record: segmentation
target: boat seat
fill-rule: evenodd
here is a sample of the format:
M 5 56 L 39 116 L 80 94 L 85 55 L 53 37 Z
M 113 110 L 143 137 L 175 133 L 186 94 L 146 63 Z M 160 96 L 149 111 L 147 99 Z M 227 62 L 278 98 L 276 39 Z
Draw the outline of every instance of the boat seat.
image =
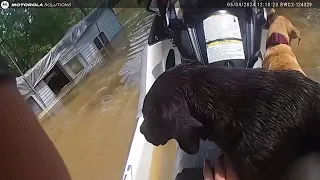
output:
M 205 159 L 209 159 L 213 162 L 221 153 L 220 149 L 213 143 L 208 141 L 202 141 L 201 139 L 200 144 L 200 148 L 198 153 L 194 155 L 190 155 L 185 152 L 177 145 L 177 152 L 176 165 L 175 174 L 176 180 L 203 180 L 204 178 L 202 172 L 203 164 Z

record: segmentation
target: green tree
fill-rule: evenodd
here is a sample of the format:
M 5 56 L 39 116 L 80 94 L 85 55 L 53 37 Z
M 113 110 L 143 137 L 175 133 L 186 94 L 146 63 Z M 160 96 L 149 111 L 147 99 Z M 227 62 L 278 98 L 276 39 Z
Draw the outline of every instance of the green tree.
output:
M 23 72 L 25 72 L 29 69 L 49 51 L 55 44 L 59 42 L 69 28 L 84 17 L 82 12 L 78 9 L 74 8 L 75 9 L 39 8 L 8 8 L 10 9 L 0 11 L 0 36 L 4 38 L 4 45 L 10 52 L 11 56 L 16 58 L 18 65 Z M 17 70 L 10 63 L 11 70 L 17 75 Z M 1 54 L 5 54 L 3 51 Z

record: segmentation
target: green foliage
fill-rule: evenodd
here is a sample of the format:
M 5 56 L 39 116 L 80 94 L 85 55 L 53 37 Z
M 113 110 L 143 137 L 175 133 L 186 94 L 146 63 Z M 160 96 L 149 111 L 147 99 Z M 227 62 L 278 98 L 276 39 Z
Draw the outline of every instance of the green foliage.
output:
M 112 7 L 119 8 L 146 8 L 146 5 L 148 0 L 113 0 L 118 2 L 117 3 L 114 7 L 113 5 Z M 112 4 L 112 1 L 109 3 Z
M 137 3 L 140 5 L 146 5 L 147 4 L 147 0 L 137 0 Z
M 110 5 L 111 7 L 115 7 L 116 5 L 120 3 L 120 0 L 110 0 Z
M 12 57 L 16 58 L 18 65 L 23 72 L 25 72 L 29 69 L 49 51 L 55 44 L 59 42 L 69 28 L 75 24 L 84 17 L 82 12 L 78 9 L 74 8 L 75 9 L 41 8 L 8 8 L 10 9 L 0 11 L 0 35 L 4 40 L 4 45 L 9 51 Z M 17 75 L 17 69 L 12 68 L 12 71 Z M 1 54 L 5 54 L 2 48 L 1 49 Z M 13 67 L 12 64 L 9 66 Z

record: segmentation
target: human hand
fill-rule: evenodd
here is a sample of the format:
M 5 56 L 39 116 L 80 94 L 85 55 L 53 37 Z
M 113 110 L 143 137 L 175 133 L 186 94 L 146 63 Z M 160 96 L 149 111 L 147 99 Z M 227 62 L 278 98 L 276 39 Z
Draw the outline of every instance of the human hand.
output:
M 204 164 L 203 171 L 204 180 L 239 180 L 239 179 L 236 173 L 233 168 L 231 163 L 227 161 L 227 159 L 222 156 L 219 156 L 216 160 L 214 164 L 214 168 L 213 169 L 210 167 L 209 160 L 205 160 Z

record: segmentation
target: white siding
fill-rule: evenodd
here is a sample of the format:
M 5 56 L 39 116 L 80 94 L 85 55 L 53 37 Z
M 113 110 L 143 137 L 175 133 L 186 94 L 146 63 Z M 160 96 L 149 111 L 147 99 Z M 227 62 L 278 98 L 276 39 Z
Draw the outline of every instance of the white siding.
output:
M 119 33 L 122 28 L 120 23 L 117 19 L 115 15 L 112 11 L 111 9 L 106 9 L 101 15 L 97 21 L 98 26 L 101 32 L 102 31 L 103 31 L 110 42 L 118 33 Z
M 79 49 L 84 45 L 88 43 L 93 44 L 93 40 L 99 33 L 98 28 L 97 30 L 96 24 L 91 24 L 93 25 L 90 25 L 82 35 L 77 41 L 75 44 L 75 46 L 78 50 Z
M 102 55 L 93 42 L 94 38 L 95 38 L 99 35 L 99 31 L 104 33 L 112 45 L 112 41 L 121 30 L 122 28 L 114 13 L 108 8 L 106 8 L 102 13 L 97 22 L 89 26 L 79 40 L 75 43 L 75 47 L 77 48 L 84 58 L 89 64 L 98 58 L 98 59 L 102 58 Z
M 89 43 L 83 45 L 80 49 L 81 54 L 84 58 L 88 64 L 92 63 L 95 59 L 100 58 L 102 58 L 102 54 L 100 52 L 96 47 L 93 42 L 89 42 Z
M 88 28 L 78 41 L 75 44 L 75 46 L 79 51 L 83 57 L 86 61 L 86 62 L 90 64 L 94 59 L 94 57 L 99 56 L 101 56 L 101 54 L 93 42 L 93 40 L 99 33 L 95 24 L 94 24 L 89 27 Z
M 54 93 L 46 83 L 42 80 L 36 85 L 35 89 L 38 93 L 41 98 L 46 105 L 46 106 L 50 105 L 52 101 L 56 98 L 56 95 Z
M 65 64 L 80 52 L 78 50 L 73 44 L 72 46 L 70 46 L 65 50 L 61 56 L 58 61 L 63 65 Z

